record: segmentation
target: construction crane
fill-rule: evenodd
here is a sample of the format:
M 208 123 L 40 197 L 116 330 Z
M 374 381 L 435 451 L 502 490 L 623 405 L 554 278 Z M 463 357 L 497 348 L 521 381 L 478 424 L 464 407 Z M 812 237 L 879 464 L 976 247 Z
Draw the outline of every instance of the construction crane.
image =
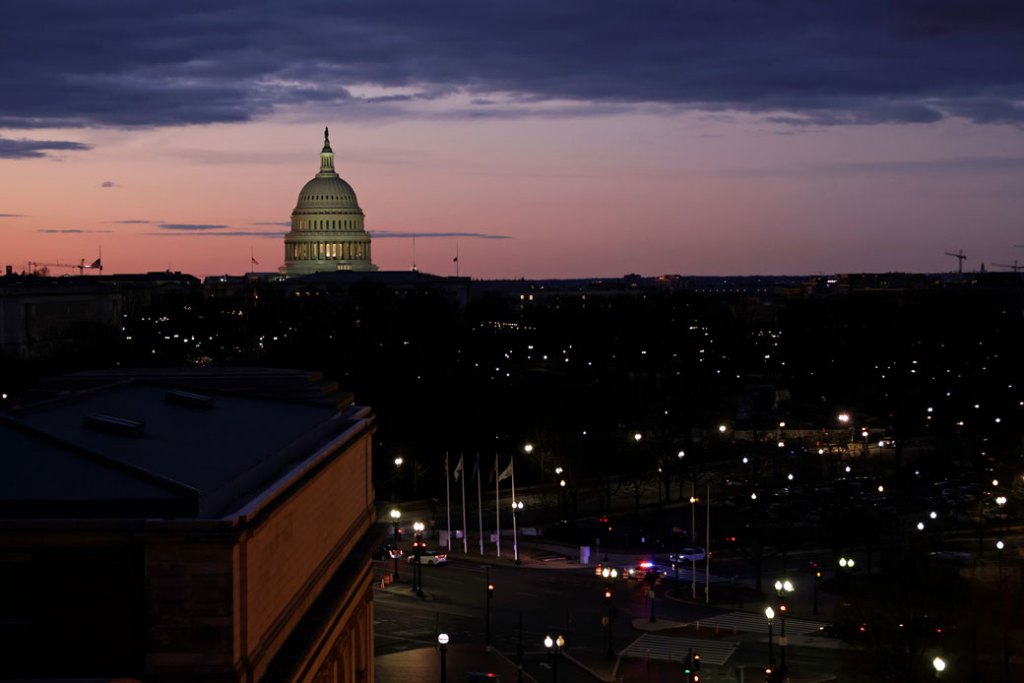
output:
M 102 273 L 102 264 L 101 259 L 97 259 L 90 264 L 86 264 L 83 258 L 79 264 L 51 263 L 35 262 L 29 261 L 27 265 L 29 273 L 36 273 L 39 268 L 62 268 L 77 269 L 80 275 L 84 275 L 84 270 L 91 269 L 97 269 Z
M 958 259 L 958 273 L 962 273 L 963 262 L 967 258 L 962 249 L 956 253 L 946 252 L 944 254 Z
M 1011 270 L 1015 273 L 1017 273 L 1024 269 L 1024 265 L 1018 265 L 1018 261 L 1016 259 L 1012 265 L 1008 264 L 1000 264 L 994 263 L 990 265 L 1002 268 L 1006 268 Z

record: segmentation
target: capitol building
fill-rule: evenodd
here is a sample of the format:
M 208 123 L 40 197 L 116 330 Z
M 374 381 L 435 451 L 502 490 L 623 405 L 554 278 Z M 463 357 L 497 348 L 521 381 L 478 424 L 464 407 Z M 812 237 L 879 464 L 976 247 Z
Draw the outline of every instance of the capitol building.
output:
M 300 275 L 328 271 L 377 271 L 371 260 L 371 238 L 364 228 L 364 215 L 358 204 L 355 193 L 351 186 L 336 173 L 334 166 L 334 155 L 329 142 L 328 131 L 325 127 L 323 147 L 320 154 L 320 171 L 300 191 L 296 206 L 291 215 L 291 231 L 285 235 L 285 274 Z

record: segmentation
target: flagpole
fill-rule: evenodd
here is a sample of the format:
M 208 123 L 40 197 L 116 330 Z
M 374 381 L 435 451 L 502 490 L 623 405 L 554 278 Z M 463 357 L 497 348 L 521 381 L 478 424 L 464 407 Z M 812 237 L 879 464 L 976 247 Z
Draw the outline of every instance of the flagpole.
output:
M 497 557 L 500 558 L 500 539 L 501 535 L 500 530 L 500 511 L 499 488 L 500 476 L 498 456 L 496 452 L 495 457 L 495 463 L 494 467 L 495 477 L 496 523 L 496 547 Z
M 450 497 L 450 486 L 449 465 L 448 454 L 446 450 L 445 459 L 446 496 L 447 510 L 448 552 L 452 552 L 451 529 L 451 520 Z
M 465 485 L 465 475 L 464 469 L 460 477 L 462 496 L 462 506 L 463 528 L 464 553 L 468 554 L 468 540 L 467 535 L 468 535 L 466 511 Z M 464 456 L 460 455 L 460 462 Z
M 707 485 L 706 506 L 706 525 L 705 548 L 705 559 L 706 563 L 705 570 L 705 602 L 709 605 L 709 581 L 710 559 L 711 552 L 710 541 L 711 537 L 710 532 L 710 513 L 711 509 L 710 502 L 710 484 Z
M 460 273 L 459 266 L 459 258 L 458 241 L 456 244 L 456 255 L 455 259 L 456 267 L 456 276 L 458 279 Z
M 482 476 L 479 471 L 479 466 L 477 469 L 477 474 L 478 506 L 479 532 L 480 555 L 484 557 L 483 523 L 482 516 Z M 480 457 L 478 452 L 476 462 L 478 467 Z
M 513 535 L 514 561 L 517 565 L 519 561 L 518 554 L 518 544 L 517 531 L 516 508 L 515 489 L 514 480 L 514 454 L 510 459 L 510 468 L 512 468 L 511 477 L 512 507 Z

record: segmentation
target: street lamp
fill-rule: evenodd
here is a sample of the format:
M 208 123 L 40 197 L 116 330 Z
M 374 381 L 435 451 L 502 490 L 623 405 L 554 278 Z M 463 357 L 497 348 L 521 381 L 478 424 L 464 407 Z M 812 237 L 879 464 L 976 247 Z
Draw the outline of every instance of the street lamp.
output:
M 558 635 L 556 639 L 552 639 L 551 635 L 546 635 L 544 639 L 544 645 L 548 650 L 551 656 L 552 664 L 552 682 L 557 683 L 558 660 L 562 649 L 565 644 L 565 640 L 562 635 Z
M 614 580 L 618 574 L 617 570 L 605 567 L 602 571 L 601 575 L 606 579 L 612 579 L 605 586 L 603 594 L 603 598 L 607 609 L 607 614 L 604 618 L 604 622 L 607 630 L 607 645 L 606 654 L 609 659 L 614 658 L 614 650 L 612 640 L 612 626 L 615 613 L 615 608 L 613 604 L 614 592 L 615 585 Z
M 414 582 L 413 590 L 421 597 L 423 596 L 422 583 L 422 576 L 421 553 L 422 549 L 425 544 L 421 537 L 425 527 L 424 523 L 416 521 L 413 526 L 414 530 L 413 552 L 414 552 Z
M 774 657 L 772 643 L 772 626 L 775 615 L 774 609 L 770 606 L 765 608 L 764 613 L 766 617 L 768 625 L 768 668 L 772 670 L 774 669 Z
M 394 465 L 397 467 L 401 467 L 404 461 L 402 457 L 400 456 L 399 456 L 394 459 Z
M 521 501 L 515 501 L 513 500 L 511 504 L 512 509 L 513 527 L 513 538 L 514 560 L 515 565 L 520 563 L 518 555 L 518 538 L 516 514 L 517 511 L 522 511 L 524 507 L 524 503 Z
M 780 611 L 781 617 L 779 642 L 780 646 L 780 675 L 785 676 L 787 671 L 786 660 L 787 639 L 785 632 L 785 619 L 788 608 L 786 601 L 786 596 L 794 591 L 794 585 L 787 579 L 785 580 L 776 580 L 774 585 L 780 602 Z
M 394 538 L 394 542 L 395 548 L 393 554 L 394 563 L 393 580 L 398 582 L 399 576 L 398 563 L 399 521 L 401 514 L 397 508 L 390 509 L 390 515 L 393 524 Z
M 936 677 L 937 679 L 946 668 L 946 663 L 944 659 L 940 656 L 936 656 L 932 661 L 933 667 L 936 673 Z
M 440 683 L 446 683 L 447 679 L 446 664 L 446 658 L 447 646 L 449 641 L 449 637 L 447 633 L 440 633 L 437 637 L 438 646 L 440 654 Z
M 642 434 L 638 432 L 635 432 L 633 436 L 634 440 L 638 443 L 642 440 Z

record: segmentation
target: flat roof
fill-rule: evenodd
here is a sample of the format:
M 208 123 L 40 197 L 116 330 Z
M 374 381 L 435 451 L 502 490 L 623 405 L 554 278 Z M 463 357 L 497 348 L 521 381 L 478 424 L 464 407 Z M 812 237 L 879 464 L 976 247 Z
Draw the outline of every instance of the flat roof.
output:
M 279 479 L 292 466 L 304 460 L 358 422 L 359 409 L 354 406 L 342 412 L 333 407 L 204 392 L 212 401 L 193 402 L 168 400 L 169 388 L 133 380 L 20 409 L 9 418 L 47 438 L 43 440 L 12 428 L 0 430 L 0 448 L 3 452 L 0 494 L 7 501 L 17 500 L 22 486 L 25 499 L 35 495 L 110 501 L 131 497 L 157 501 L 173 492 L 194 491 L 198 504 L 191 517 L 219 518 L 239 508 Z

